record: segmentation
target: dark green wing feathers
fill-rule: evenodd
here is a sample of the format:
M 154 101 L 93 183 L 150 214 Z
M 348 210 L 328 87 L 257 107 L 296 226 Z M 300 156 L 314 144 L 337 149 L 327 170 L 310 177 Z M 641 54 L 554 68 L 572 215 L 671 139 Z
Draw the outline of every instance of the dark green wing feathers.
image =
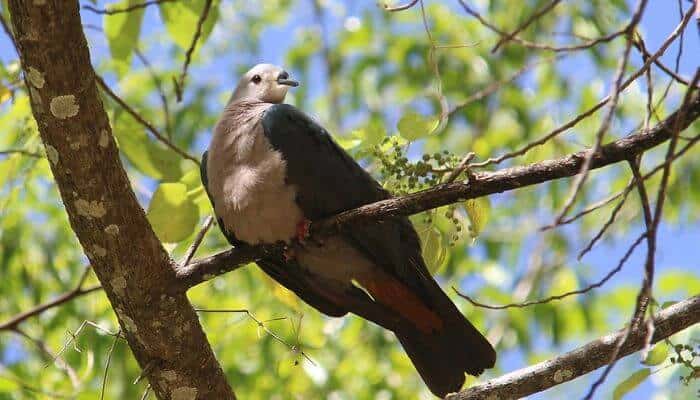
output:
M 389 198 L 390 194 L 379 185 L 360 165 L 332 140 L 328 132 L 303 113 L 290 105 L 280 104 L 269 108 L 262 119 L 264 132 L 272 147 L 281 152 L 287 163 L 287 182 L 297 187 L 297 202 L 307 218 L 312 221 L 332 216 L 340 212 Z M 415 246 L 412 239 L 406 244 L 401 237 L 413 238 L 416 232 L 406 218 L 389 218 L 381 223 L 363 224 L 349 227 L 341 232 L 372 261 L 419 292 L 423 290 L 421 279 L 430 276 L 420 254 L 420 246 Z

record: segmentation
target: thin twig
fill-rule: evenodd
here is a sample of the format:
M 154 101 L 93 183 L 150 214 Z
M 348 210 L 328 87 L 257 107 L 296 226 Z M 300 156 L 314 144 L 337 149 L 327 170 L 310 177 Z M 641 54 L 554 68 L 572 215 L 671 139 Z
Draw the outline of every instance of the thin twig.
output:
M 41 158 L 45 157 L 43 155 L 39 153 L 35 153 L 27 150 L 19 149 L 8 149 L 4 150 L 0 150 L 0 156 L 7 156 L 16 154 L 23 155 L 36 158 Z
M 482 383 L 474 385 L 458 393 L 449 395 L 447 400 L 504 399 L 524 398 L 580 377 L 602 367 L 608 363 L 615 344 L 625 334 L 626 328 L 606 335 L 573 350 L 537 364 L 528 366 Z M 694 296 L 662 310 L 654 316 L 657 323 L 652 339 L 652 343 L 659 342 L 700 322 L 700 296 Z M 645 329 L 640 329 L 631 333 L 616 358 L 620 358 L 642 349 L 647 333 Z
M 160 362 L 156 359 L 151 359 L 145 366 L 134 380 L 131 385 L 136 385 L 141 382 L 142 379 L 147 376 L 151 374 L 151 373 L 158 364 Z
M 624 194 L 624 190 L 623 190 L 590 205 L 575 215 L 571 217 L 565 219 L 560 222 L 558 226 L 569 224 L 575 221 L 588 214 L 606 206 Z M 557 227 L 557 225 L 551 224 L 540 227 L 538 230 L 543 231 L 549 230 Z
M 453 182 L 457 178 L 466 170 L 469 175 L 468 167 L 469 163 L 475 156 L 475 152 L 469 152 L 460 162 L 448 175 L 445 179 L 443 183 L 449 183 Z
M 182 97 L 185 81 L 192 56 L 201 35 L 203 27 L 209 13 L 213 0 L 206 0 L 201 14 L 197 23 L 195 32 L 192 41 L 185 54 L 185 60 L 179 79 L 174 79 L 176 98 L 178 102 L 182 102 Z
M 146 387 L 146 388 L 143 393 L 140 399 L 141 400 L 146 400 L 148 397 L 150 393 L 151 388 L 151 384 L 149 383 Z
M 172 140 L 172 131 L 170 113 L 168 102 L 164 87 L 161 80 L 148 60 L 142 52 L 137 47 L 134 52 L 146 69 L 151 77 L 156 87 L 161 103 L 161 107 L 163 111 L 165 128 L 168 138 Z
M 111 362 L 112 356 L 121 332 L 120 329 L 115 336 L 111 345 L 108 351 L 106 363 L 105 368 L 103 374 L 101 389 L 100 400 L 104 400 L 105 388 L 106 388 L 108 373 Z
M 421 17 L 425 33 L 430 45 L 428 53 L 428 61 L 435 77 L 436 85 L 436 91 L 435 95 L 440 105 L 440 116 L 438 126 L 433 129 L 433 132 L 439 132 L 445 127 L 449 113 L 449 107 L 447 100 L 443 94 L 443 86 L 441 74 L 437 57 L 437 44 L 431 32 L 430 25 L 423 0 L 419 0 Z
M 470 164 L 470 168 L 484 167 L 493 164 L 500 163 L 505 160 L 524 155 L 530 150 L 547 142 L 561 133 L 575 126 L 580 122 L 596 112 L 610 101 L 610 96 L 606 96 L 594 106 L 573 118 L 569 121 L 538 139 L 529 143 L 518 149 L 504 154 L 500 156 L 488 159 L 482 162 L 474 163 Z M 674 30 L 666 39 L 658 50 L 635 72 L 623 83 L 620 86 L 620 91 L 626 88 L 646 71 L 653 62 L 664 54 L 667 49 L 683 31 L 686 26 L 692 17 L 692 9 L 686 13 L 684 18 Z
M 534 67 L 542 64 L 555 62 L 565 57 L 567 55 L 556 55 L 558 56 L 544 58 L 535 62 L 527 64 L 522 67 L 510 76 L 506 78 L 491 83 L 484 88 L 478 91 L 473 93 L 466 99 L 455 105 L 450 108 L 447 115 L 450 116 L 461 109 L 474 102 L 482 99 L 496 92 L 504 85 L 512 82 Z
M 257 324 L 258 328 L 262 329 L 275 340 L 282 344 L 294 352 L 299 351 L 301 355 L 309 361 L 312 365 L 316 365 L 314 361 L 304 352 L 295 346 L 290 344 L 268 328 L 263 321 L 258 320 L 249 310 L 245 309 L 207 309 L 195 308 L 195 311 L 206 313 L 244 313 Z M 286 317 L 279 318 L 275 318 L 274 320 L 279 320 L 286 319 Z
M 96 75 L 95 76 L 96 81 L 106 94 L 116 102 L 138 122 L 148 130 L 156 139 L 175 152 L 184 158 L 196 163 L 199 167 L 200 163 L 198 159 L 182 150 L 178 147 L 166 137 L 159 132 L 156 128 L 130 106 L 113 91 L 100 76 Z
M 627 160 L 633 173 L 638 191 L 646 228 L 647 246 L 647 254 L 645 262 L 645 273 L 640 292 L 638 296 L 639 299 L 646 299 L 646 301 L 653 299 L 652 291 L 654 278 L 656 245 L 657 239 L 657 230 L 653 223 L 653 217 L 651 211 L 650 203 L 646 188 L 645 182 L 640 173 L 639 167 L 641 156 Z M 647 332 L 648 330 L 647 340 L 643 352 L 646 353 L 649 347 L 649 341 L 654 330 L 653 318 L 647 321 Z
M 646 113 L 643 126 L 643 130 L 648 130 L 650 126 L 652 118 L 654 114 L 653 95 L 654 97 L 654 85 L 652 77 L 652 68 L 650 68 L 645 72 L 646 94 Z M 643 40 L 640 33 L 639 37 L 639 41 L 646 52 Z
M 591 250 L 608 229 L 615 221 L 619 212 L 620 212 L 625 203 L 628 196 L 634 186 L 632 182 L 626 186 L 622 193 L 620 201 L 616 205 L 611 212 L 609 217 L 599 230 L 579 253 L 576 258 L 580 260 Z M 555 227 L 561 225 L 560 223 L 554 223 L 550 226 Z
M 590 167 L 593 156 L 599 151 L 613 118 L 618 102 L 622 88 L 623 79 L 626 67 L 628 63 L 632 45 L 632 36 L 641 18 L 648 0 L 639 0 L 637 7 L 629 24 L 626 30 L 628 37 L 622 57 L 619 62 L 611 92 L 609 106 L 601 124 L 596 134 L 596 139 L 593 147 L 593 151 L 589 153 L 585 159 L 580 172 L 576 177 L 569 193 L 560 212 L 555 219 L 555 224 L 559 224 L 566 216 L 573 206 L 578 195 L 582 189 L 590 171 Z
M 77 389 L 81 386 L 81 382 L 76 372 L 63 358 L 54 355 L 44 341 L 31 336 L 24 331 L 17 327 L 12 329 L 12 331 L 34 344 L 46 357 L 46 360 L 54 360 L 56 365 L 60 370 L 64 370 L 72 384 L 73 388 Z
M 496 44 L 490 52 L 495 53 L 501 46 L 509 41 L 518 34 L 525 29 L 535 21 L 550 11 L 559 4 L 561 0 L 552 0 L 547 4 L 543 7 L 532 14 L 528 19 L 512 32 L 508 34 L 503 36 Z
M 181 263 L 181 267 L 185 267 L 189 264 L 193 257 L 196 252 L 200 246 L 206 234 L 211 227 L 213 222 L 213 218 L 211 215 L 206 217 L 202 227 L 196 236 L 192 244 L 188 249 L 182 262 Z
M 21 313 L 0 324 L 0 331 L 15 328 L 24 321 L 32 317 L 40 314 L 47 310 L 72 300 L 73 299 L 81 296 L 102 289 L 99 285 L 84 289 L 82 287 L 89 271 L 91 267 L 87 266 L 81 277 L 77 285 L 71 290 L 50 301 L 39 305 L 27 311 Z
M 112 15 L 120 13 L 126 13 L 145 8 L 149 6 L 164 3 L 178 1 L 176 0 L 149 0 L 142 3 L 135 4 L 122 8 L 118 8 L 100 9 L 88 4 L 89 5 L 83 5 L 82 9 L 98 14 L 105 15 Z
M 615 220 L 618 213 L 625 202 L 626 198 L 634 186 L 635 182 L 634 177 L 631 182 L 627 185 L 623 191 L 612 197 L 609 200 L 622 196 L 623 197 L 613 210 L 609 218 L 599 231 L 579 253 L 577 257 L 580 260 L 585 254 L 589 252 Z M 689 142 L 680 150 L 674 154 L 671 158 L 658 165 L 642 177 L 645 181 L 651 177 L 684 154 L 700 140 L 700 135 L 693 138 L 689 138 Z M 577 218 L 582 214 L 586 213 L 585 209 L 584 211 L 566 221 L 562 222 L 562 224 L 567 223 Z M 549 225 L 541 229 L 549 229 L 555 227 L 555 225 Z
M 490 305 L 483 303 L 477 301 L 453 287 L 453 290 L 461 297 L 465 299 L 475 306 L 488 309 L 501 310 L 511 308 L 522 308 L 534 305 L 548 303 L 557 300 L 561 300 L 567 297 L 575 295 L 584 294 L 602 286 L 616 274 L 620 271 L 635 249 L 642 241 L 646 236 L 646 232 L 638 237 L 628 249 L 624 255 L 619 261 L 616 267 L 609 271 L 603 278 L 596 282 L 581 289 L 574 290 L 542 299 L 517 303 L 511 303 L 504 305 Z
M 400 5 L 392 7 L 387 4 L 384 4 L 384 9 L 389 12 L 396 12 L 406 10 L 413 7 L 414 6 L 418 3 L 418 0 L 412 0 L 404 5 Z
M 598 38 L 587 41 L 578 45 L 558 46 L 533 42 L 523 39 L 516 35 L 509 39 L 516 42 L 527 48 L 551 51 L 556 52 L 570 52 L 588 49 L 602 43 L 607 43 L 626 33 L 624 28 Z M 482 15 L 472 8 L 463 0 L 459 0 L 462 7 L 467 13 L 478 20 L 481 24 L 500 36 L 504 37 L 508 36 L 508 33 L 497 27 L 485 19 Z
M 653 62 L 657 66 L 674 80 L 686 86 L 689 86 L 689 81 L 685 78 L 679 75 L 679 74 L 672 70 L 659 60 L 657 59 Z M 636 39 L 633 43 L 635 48 L 640 52 L 643 58 L 649 58 L 650 54 L 643 44 L 640 37 Z M 681 43 L 680 39 L 678 43 Z
M 679 35 L 678 46 L 678 50 L 676 54 L 673 72 L 678 75 L 680 67 L 680 63 L 683 52 L 684 44 L 684 31 Z M 669 79 L 668 83 L 665 87 L 663 94 L 659 98 L 654 110 L 658 109 L 663 103 L 667 97 L 669 93 L 674 81 L 673 79 Z M 677 0 L 678 10 L 679 16 L 679 20 L 683 20 L 684 14 L 682 2 L 681 0 Z
M 632 332 L 637 330 L 644 318 L 651 296 L 654 272 L 654 261 L 656 241 L 656 234 L 661 217 L 667 184 L 672 163 L 668 162 L 664 169 L 656 203 L 655 213 L 652 220 L 648 199 L 644 186 L 637 184 L 644 209 L 645 221 L 647 225 L 648 250 L 645 265 L 645 274 L 640 291 L 637 296 L 635 307 L 630 323 L 625 333 L 616 344 L 615 348 L 610 357 L 610 361 L 598 379 L 593 383 L 584 399 L 591 400 L 596 390 L 605 380 L 614 367 L 618 358 L 619 353 Z M 693 90 L 700 79 L 700 68 L 698 68 L 694 78 L 685 95 L 680 110 L 681 114 L 685 112 L 685 107 L 692 97 Z M 680 130 L 674 123 L 666 157 L 667 161 L 671 159 L 675 151 L 675 147 Z M 635 162 L 630 162 L 635 176 L 639 175 Z M 648 346 L 648 342 L 644 342 L 644 348 Z
M 108 335 L 122 338 L 126 339 L 122 334 L 120 329 L 116 333 L 112 332 L 108 329 L 103 327 L 96 323 L 88 320 L 86 320 L 81 323 L 76 331 L 72 332 L 68 331 L 70 338 L 59 351 L 51 362 L 55 362 L 57 358 L 61 356 L 70 345 L 75 343 L 82 332 L 87 326 L 91 327 Z M 79 352 L 81 351 L 74 345 L 74 349 Z
M 319 38 L 321 46 L 321 53 L 322 59 L 325 65 L 326 73 L 326 85 L 328 88 L 327 92 L 329 100 L 329 118 L 332 123 L 332 127 L 336 127 L 340 125 L 341 113 L 339 88 L 335 78 L 337 74 L 337 67 L 339 64 L 334 60 L 331 46 L 329 42 L 331 36 L 328 32 L 324 22 L 325 16 L 321 0 L 311 0 L 314 11 L 314 15 L 317 23 L 320 29 L 320 34 Z

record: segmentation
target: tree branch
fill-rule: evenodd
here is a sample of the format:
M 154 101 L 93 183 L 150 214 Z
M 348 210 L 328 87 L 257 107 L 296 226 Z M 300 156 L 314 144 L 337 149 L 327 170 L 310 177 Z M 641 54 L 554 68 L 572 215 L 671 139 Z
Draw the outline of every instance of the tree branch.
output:
M 591 372 L 607 364 L 616 344 L 625 333 L 627 329 L 622 329 L 614 333 L 607 335 L 574 350 L 538 364 L 518 370 L 467 389 L 458 393 L 446 396 L 450 400 L 470 400 L 498 398 L 503 399 L 519 398 L 543 391 Z M 700 321 L 700 296 L 694 296 L 662 310 L 655 316 L 652 343 L 655 343 L 692 326 Z M 647 331 L 647 324 L 640 324 L 640 329 L 632 331 L 617 355 L 619 359 L 644 348 Z
M 341 230 L 344 225 L 388 218 L 394 216 L 407 216 L 442 206 L 471 199 L 573 176 L 579 173 L 583 162 L 592 150 L 588 149 L 557 159 L 547 160 L 523 166 L 507 168 L 492 172 L 475 172 L 468 182 L 456 182 L 441 184 L 426 190 L 369 204 L 313 223 L 311 227 L 312 235 L 323 235 Z M 666 141 L 673 135 L 674 129 L 684 130 L 700 116 L 700 96 L 696 93 L 684 108 L 678 110 L 648 131 L 642 131 L 601 146 L 600 151 L 592 156 L 590 169 L 595 169 L 626 160 L 644 152 Z M 241 247 L 225 251 L 209 257 L 191 262 L 188 266 L 177 269 L 178 278 L 185 287 L 191 287 L 216 276 L 236 269 L 248 263 L 253 262 L 271 252 L 279 252 L 279 245 L 262 245 Z
M 143 369 L 148 365 L 154 365 L 146 374 L 158 399 L 209 398 L 227 400 L 235 397 L 199 323 L 198 317 L 178 283 L 168 255 L 154 233 L 133 191 L 120 159 L 107 116 L 100 98 L 80 17 L 78 1 L 45 1 L 40 4 L 19 0 L 9 0 L 9 7 L 33 114 L 36 119 L 52 172 L 68 215 L 70 224 L 86 254 L 114 310 L 136 360 Z M 164 371 L 169 376 L 178 379 L 164 379 Z M 79 152 L 72 144 L 79 143 Z M 182 329 L 170 329 L 175 324 Z
M 42 313 L 47 310 L 82 296 L 96 291 L 101 289 L 101 286 L 97 285 L 85 289 L 78 287 L 57 297 L 50 301 L 41 304 L 31 309 L 16 315 L 7 321 L 0 323 L 0 331 L 14 329 L 21 323 L 26 320 Z

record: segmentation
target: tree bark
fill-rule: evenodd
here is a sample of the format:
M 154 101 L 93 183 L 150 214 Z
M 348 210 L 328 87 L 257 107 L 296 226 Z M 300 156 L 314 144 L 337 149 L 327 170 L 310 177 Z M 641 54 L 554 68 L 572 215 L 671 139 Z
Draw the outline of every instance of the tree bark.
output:
M 446 396 L 448 400 L 515 399 L 537 393 L 587 374 L 610 363 L 610 358 L 616 345 L 625 334 L 625 329 L 622 329 L 555 358 L 518 370 L 464 390 L 458 393 Z M 700 296 L 694 296 L 660 311 L 654 318 L 654 332 L 651 343 L 655 343 L 700 322 Z M 618 354 L 618 359 L 644 348 L 647 335 L 647 324 L 640 324 L 641 329 L 631 333 Z
M 33 114 L 37 122 L 49 162 L 72 227 L 108 297 L 131 349 L 159 399 L 193 400 L 198 399 L 235 399 L 234 395 L 199 323 L 197 315 L 177 281 L 171 260 L 154 233 L 137 201 L 120 161 L 107 116 L 98 93 L 87 44 L 81 25 L 78 1 L 54 0 L 33 1 L 9 0 L 9 6 L 27 87 L 30 94 Z

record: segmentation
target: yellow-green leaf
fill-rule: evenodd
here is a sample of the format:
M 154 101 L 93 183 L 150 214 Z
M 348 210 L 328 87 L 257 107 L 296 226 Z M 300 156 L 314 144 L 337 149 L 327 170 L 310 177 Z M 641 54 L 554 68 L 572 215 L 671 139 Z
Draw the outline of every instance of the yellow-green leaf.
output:
M 422 230 L 421 237 L 422 252 L 424 260 L 431 274 L 436 274 L 445 263 L 447 254 L 447 249 L 443 242 L 441 233 L 436 227 L 432 227 Z
M 666 360 L 668 353 L 668 345 L 664 342 L 659 342 L 650 350 L 643 362 L 646 365 L 653 366 L 658 365 L 662 363 Z
M 650 374 L 650 368 L 645 368 L 635 372 L 626 379 L 619 383 L 615 388 L 613 392 L 613 400 L 619 400 L 623 398 L 623 396 L 631 391 L 643 382 Z
M 187 194 L 187 188 L 185 184 L 181 183 L 164 183 L 159 185 L 151 200 L 148 210 L 147 216 L 155 231 L 160 240 L 167 243 L 176 243 L 185 239 L 193 233 L 199 220 L 199 210 L 197 206 L 190 198 Z
M 469 228 L 469 232 L 472 238 L 476 239 L 483 230 L 487 223 L 490 216 L 491 205 L 488 197 L 479 197 L 481 198 L 467 200 L 464 206 L 470 222 Z
M 178 46 L 184 50 L 190 47 L 201 14 L 204 8 L 205 0 L 192 0 L 188 1 L 166 2 L 160 4 L 159 8 L 161 16 L 165 24 L 167 32 L 171 38 Z M 201 48 L 212 30 L 218 17 L 218 1 L 213 1 L 206 20 L 202 27 L 201 35 L 198 44 L 197 49 Z
M 193 168 L 187 172 L 180 178 L 180 182 L 186 185 L 188 192 L 198 188 L 202 185 L 201 179 L 200 172 L 199 168 Z
M 438 125 L 438 121 L 435 119 L 425 117 L 413 111 L 409 111 L 402 116 L 399 121 L 397 127 L 401 136 L 410 141 L 429 136 L 435 129 Z
M 181 160 L 180 156 L 175 153 L 171 150 L 153 141 L 146 133 L 143 127 L 136 122 L 132 117 L 125 113 L 118 113 L 115 118 L 114 125 L 114 133 L 117 139 L 121 151 L 136 168 L 143 173 L 155 179 L 169 181 L 178 181 L 182 175 Z
M 11 98 L 11 93 L 9 89 L 1 83 L 0 84 L 0 105 Z
M 130 12 L 118 13 L 104 16 L 104 30 L 112 57 L 127 64 L 133 51 L 137 45 L 144 12 L 143 8 Z M 121 9 L 140 3 L 140 0 L 122 0 L 110 6 L 110 8 Z

